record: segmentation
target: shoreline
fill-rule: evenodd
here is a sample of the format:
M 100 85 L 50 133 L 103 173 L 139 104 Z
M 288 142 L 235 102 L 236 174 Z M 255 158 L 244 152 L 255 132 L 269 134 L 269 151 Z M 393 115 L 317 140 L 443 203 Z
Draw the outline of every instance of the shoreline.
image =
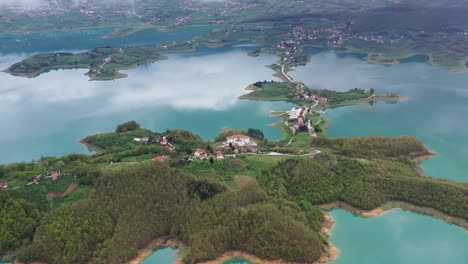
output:
M 430 150 L 427 150 L 429 151 L 425 154 L 418 156 L 417 157 L 413 159 L 416 163 L 420 163 L 419 164 L 428 159 L 438 156 L 438 153 L 434 152 Z
M 247 260 L 256 264 L 304 264 L 300 262 L 289 262 L 282 259 L 274 260 L 260 258 L 252 254 L 246 252 L 233 250 L 229 250 L 216 259 L 203 262 L 198 262 L 198 264 L 222 264 L 230 260 L 239 258 Z M 155 252 L 160 246 L 167 246 L 176 249 L 183 248 L 183 245 L 170 237 L 161 237 L 163 238 L 158 238 L 152 241 L 142 249 L 138 251 L 138 254 L 131 260 L 124 263 L 126 264 L 140 264 L 145 259 Z M 325 264 L 335 260 L 339 254 L 338 248 L 332 244 L 328 242 L 324 251 L 319 259 L 311 264 Z M 335 223 L 331 214 L 323 211 L 325 220 L 321 229 L 321 233 L 325 235 L 329 238 Z M 175 263 L 176 264 L 184 264 L 179 253 Z
M 80 139 L 75 141 L 82 145 L 86 147 L 91 151 L 97 154 L 101 152 L 102 150 L 102 149 L 96 146 L 91 143 L 86 142 L 85 139 Z
M 124 263 L 129 264 L 140 264 L 143 260 L 147 258 L 155 252 L 158 248 L 162 246 L 166 246 L 177 249 L 180 247 L 180 243 L 174 240 L 169 237 L 162 237 L 156 239 L 152 241 L 146 246 L 138 251 L 137 256 L 136 256 L 131 260 Z M 181 264 L 183 263 L 180 258 L 179 254 L 178 257 L 176 261 L 176 264 Z
M 345 209 L 345 210 L 354 214 L 369 218 L 378 217 L 387 212 L 394 209 L 401 209 L 405 211 L 410 211 L 421 214 L 433 217 L 448 223 L 457 225 L 464 229 L 468 231 L 468 220 L 458 217 L 454 217 L 435 209 L 427 207 L 415 205 L 407 202 L 393 201 L 389 201 L 378 207 L 370 210 L 365 210 L 357 208 L 345 202 L 339 201 L 337 202 L 330 203 L 318 205 L 318 207 L 324 210 L 329 210 L 339 208 Z

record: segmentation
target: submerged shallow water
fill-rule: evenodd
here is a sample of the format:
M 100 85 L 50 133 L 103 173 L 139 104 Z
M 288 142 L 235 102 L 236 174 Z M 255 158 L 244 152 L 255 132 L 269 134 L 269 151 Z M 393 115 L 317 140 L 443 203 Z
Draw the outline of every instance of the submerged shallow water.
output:
M 174 249 L 170 247 L 168 247 L 162 246 L 164 247 L 159 247 L 154 253 L 147 258 L 142 261 L 141 264 L 172 264 L 176 262 L 177 256 L 177 250 Z

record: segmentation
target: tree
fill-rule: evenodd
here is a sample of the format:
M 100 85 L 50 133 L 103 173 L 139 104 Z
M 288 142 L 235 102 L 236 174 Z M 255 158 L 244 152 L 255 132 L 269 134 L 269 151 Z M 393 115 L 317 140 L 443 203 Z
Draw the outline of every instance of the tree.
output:
M 135 130 L 140 129 L 140 124 L 133 120 L 124 123 L 117 126 L 116 131 L 117 133 L 121 133 Z
M 372 96 L 375 92 L 375 89 L 373 88 L 370 89 L 370 93 Z
M 264 138 L 264 134 L 261 130 L 257 129 L 249 128 L 247 133 L 248 135 L 249 136 L 256 139 L 262 140 Z
M 21 245 L 23 242 L 31 239 L 33 235 L 39 216 L 39 211 L 30 203 L 23 199 L 17 200 L 12 199 L 8 192 L 0 190 L 0 255 L 4 254 L 7 250 L 14 249 Z
M 214 161 L 213 157 L 210 157 L 210 162 L 213 166 L 214 163 Z

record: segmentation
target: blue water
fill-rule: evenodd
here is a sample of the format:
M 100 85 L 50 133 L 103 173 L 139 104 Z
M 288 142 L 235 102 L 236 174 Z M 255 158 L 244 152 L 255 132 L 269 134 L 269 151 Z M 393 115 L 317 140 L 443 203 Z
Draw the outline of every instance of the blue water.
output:
M 75 141 L 95 133 L 113 131 L 117 124 L 130 120 L 137 120 L 143 127 L 157 131 L 163 131 L 167 129 L 185 129 L 193 131 L 206 139 L 212 139 L 226 127 L 237 128 L 260 128 L 270 140 L 280 138 L 280 131 L 272 126 L 279 119 L 268 117 L 271 111 L 284 109 L 293 107 L 285 103 L 238 101 L 237 97 L 245 93 L 244 87 L 260 79 L 274 79 L 272 70 L 264 66 L 274 62 L 276 58 L 272 54 L 253 58 L 246 55 L 250 47 L 236 45 L 217 49 L 208 49 L 202 46 L 196 53 L 168 55 L 171 59 L 125 71 L 130 77 L 114 81 L 89 82 L 84 69 L 50 71 L 33 79 L 15 77 L 0 72 L 0 128 L 3 134 L 0 138 L 0 164 L 18 161 L 28 161 L 45 156 L 56 156 L 76 152 L 88 153 L 87 149 Z M 11 53 L 0 57 L 0 68 L 5 68 L 28 55 Z M 91 45 L 95 41 L 92 37 L 87 44 L 85 37 L 81 42 L 76 43 L 75 49 L 82 49 L 87 45 Z M 47 40 L 47 35 L 42 35 L 43 40 Z
M 141 264 L 173 264 L 176 262 L 177 256 L 177 250 L 174 249 L 169 247 L 160 247 L 151 255 L 147 258 L 142 261 Z
M 207 33 L 215 28 L 215 26 L 202 26 L 198 27 L 189 27 L 167 32 L 159 32 L 152 29 L 143 30 L 126 36 L 110 38 L 103 38 L 112 33 L 114 29 L 108 28 L 79 30 L 71 31 L 54 31 L 27 33 L 18 33 L 4 34 L 0 35 L 0 54 L 25 53 L 30 53 L 49 52 L 61 50 L 88 50 L 96 47 L 109 46 L 146 45 L 154 44 L 169 43 L 175 41 L 188 40 L 196 36 Z
M 297 68 L 290 76 L 303 81 L 310 86 L 335 90 L 348 90 L 356 87 L 369 89 L 374 87 L 378 93 L 395 92 L 411 97 L 409 101 L 392 104 L 381 102 L 369 107 L 355 106 L 327 110 L 326 117 L 332 122 L 327 134 L 332 137 L 356 137 L 370 135 L 396 136 L 407 135 L 414 136 L 440 155 L 436 158 L 432 158 L 422 163 L 427 175 L 459 181 L 468 181 L 468 122 L 464 122 L 468 114 L 468 73 L 453 73 L 443 69 L 436 68 L 416 60 L 409 60 L 409 62 L 391 66 L 367 64 L 358 57 L 351 55 L 337 55 L 330 51 L 313 54 L 312 62 L 306 66 Z
M 249 261 L 249 260 L 239 258 L 235 258 L 237 259 L 233 259 L 225 262 L 222 264 L 252 264 L 254 263 Z
M 74 151 L 83 152 L 88 151 L 74 141 L 90 134 L 113 130 L 117 124 L 132 119 L 139 121 L 143 127 L 160 131 L 170 128 L 190 129 L 207 139 L 212 138 L 225 127 L 242 128 L 254 127 L 262 129 L 269 138 L 278 138 L 281 133 L 270 125 L 278 120 L 268 116 L 269 111 L 290 108 L 286 103 L 264 103 L 240 101 L 236 98 L 244 93 L 243 88 L 255 81 L 273 79 L 271 70 L 265 67 L 277 59 L 273 56 L 262 56 L 254 58 L 246 56 L 246 47 L 235 46 L 209 50 L 203 47 L 195 54 L 171 55 L 169 60 L 147 65 L 127 71 L 129 78 L 107 82 L 89 82 L 84 70 L 57 70 L 29 80 L 0 73 L 0 163 L 36 159 L 43 155 L 63 155 Z M 314 56 L 311 64 L 298 69 L 290 75 L 314 87 L 345 90 L 356 87 L 375 88 L 379 91 L 396 91 L 411 97 L 411 101 L 395 104 L 379 103 L 372 108 L 350 107 L 328 110 L 328 117 L 333 121 L 328 133 L 332 136 L 359 136 L 372 134 L 393 135 L 407 134 L 417 136 L 441 155 L 424 163 L 425 170 L 430 175 L 463 181 L 467 179 L 468 122 L 464 122 L 468 113 L 467 74 L 454 74 L 416 61 L 393 66 L 367 65 L 355 56 L 337 56 L 330 52 L 323 52 Z M 467 231 L 427 216 L 395 210 L 373 219 L 358 217 L 341 210 L 333 210 L 336 225 L 331 238 L 342 252 L 336 263 L 384 263 L 425 263 L 467 263 Z M 111 31 L 99 30 L 98 31 L 39 33 L 19 35 L 0 35 L 0 68 L 4 68 L 35 52 L 63 50 L 82 50 L 102 45 L 107 41 L 115 41 L 114 45 L 153 43 L 176 40 L 168 38 L 161 33 L 143 32 L 141 42 L 122 39 L 103 40 L 99 38 Z M 175 263 L 175 249 L 160 249 L 143 263 Z M 188 39 L 197 33 L 189 29 L 180 39 Z
M 387 212 L 376 218 L 366 218 L 354 215 L 342 209 L 335 209 L 331 213 L 336 223 L 331 236 L 331 241 L 339 250 L 339 256 L 333 264 L 410 264 L 461 264 L 468 263 L 468 232 L 460 227 L 446 223 L 434 218 L 411 212 L 397 209 Z

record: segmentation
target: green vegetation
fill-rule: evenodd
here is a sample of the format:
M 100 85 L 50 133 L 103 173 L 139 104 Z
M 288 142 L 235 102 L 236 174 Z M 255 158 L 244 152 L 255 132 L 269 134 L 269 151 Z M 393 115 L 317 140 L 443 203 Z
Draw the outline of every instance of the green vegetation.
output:
M 365 90 L 356 88 L 345 92 L 327 90 L 313 89 L 303 86 L 301 92 L 297 91 L 295 84 L 288 82 L 262 81 L 264 82 L 257 82 L 250 86 L 252 88 L 248 88 L 253 91 L 238 98 L 241 99 L 248 100 L 271 101 L 284 101 L 302 104 L 312 100 L 310 99 L 305 99 L 304 96 L 312 97 L 314 95 L 328 99 L 328 102 L 324 104 L 328 107 L 336 107 L 345 105 L 367 103 L 366 99 L 370 96 L 370 93 Z M 398 100 L 398 95 L 394 95 L 395 99 Z M 379 98 L 376 95 L 376 100 Z
M 319 161 L 303 160 L 291 160 L 279 164 L 258 178 L 262 186 L 272 195 L 282 197 L 292 196 L 299 200 L 304 200 L 313 204 L 320 204 L 343 201 L 355 207 L 363 209 L 372 209 L 380 206 L 388 201 L 399 201 L 408 202 L 416 205 L 433 208 L 454 216 L 468 220 L 468 198 L 465 194 L 468 190 L 466 185 L 420 176 L 415 166 L 410 163 L 396 162 L 391 162 L 384 160 L 352 159 L 341 157 L 328 156 Z
M 312 139 L 313 144 L 317 146 L 325 147 L 331 150 L 334 154 L 355 158 L 408 158 L 412 159 L 429 153 L 428 151 L 422 143 L 413 137 L 405 136 L 397 138 L 389 138 L 377 136 L 368 136 L 370 137 L 354 138 L 342 138 L 334 139 L 321 137 Z
M 320 232 L 324 219 L 323 213 L 317 206 L 326 203 L 342 201 L 361 209 L 372 209 L 388 202 L 405 202 L 438 210 L 468 221 L 467 185 L 422 176 L 420 168 L 412 159 L 427 153 L 427 149 L 416 139 L 409 137 L 392 138 L 376 137 L 344 139 L 312 138 L 305 133 L 298 133 L 288 147 L 279 142 L 257 141 L 264 152 L 274 151 L 289 154 L 285 156 L 249 153 L 223 159 L 190 160 L 192 150 L 201 147 L 213 150 L 210 144 L 189 131 L 173 130 L 157 133 L 142 129 L 132 121 L 119 126 L 118 132 L 89 136 L 87 141 L 97 145 L 103 150 L 92 156 L 73 154 L 57 158 L 43 158 L 39 161 L 0 166 L 0 178 L 14 183 L 15 189 L 2 190 L 0 214 L 1 239 L 10 242 L 2 245 L 2 255 L 7 252 L 23 261 L 40 261 L 51 263 L 121 263 L 134 257 L 139 249 L 157 237 L 168 236 L 182 242 L 181 254 L 186 264 L 213 259 L 230 250 L 241 250 L 260 257 L 310 263 L 316 260 L 325 252 L 328 237 Z M 52 170 L 61 170 L 63 175 L 55 181 L 45 179 L 36 184 L 26 185 L 33 175 L 44 174 Z M 47 198 L 48 192 L 64 192 L 71 183 L 78 184 L 78 188 L 64 198 Z M 323 151 L 312 159 L 307 156 L 296 156 L 301 149 L 307 151 L 312 145 Z M 154 139 L 144 143 L 133 142 L 134 136 L 146 136 Z M 159 141 L 164 138 L 176 147 L 171 151 Z M 166 155 L 166 162 L 150 161 L 156 155 Z M 224 131 L 219 137 L 224 139 L 229 134 L 241 131 Z M 18 225 L 9 229 L 13 215 Z M 261 135 L 260 131 L 250 128 L 250 134 Z
M 249 100 L 270 101 L 293 101 L 295 94 L 295 88 L 294 84 L 286 82 L 276 82 L 272 81 L 268 82 L 264 81 L 262 82 L 257 82 L 252 85 L 252 92 L 246 94 L 239 97 L 239 99 Z
M 365 90 L 356 88 L 345 92 L 340 92 L 328 90 L 324 90 L 312 89 L 310 93 L 315 94 L 321 97 L 324 97 L 328 99 L 328 104 L 332 107 L 334 107 L 348 104 L 352 104 L 358 101 L 362 101 L 362 100 L 367 98 L 371 95 Z
M 294 204 L 270 200 L 256 184 L 249 185 L 237 190 L 228 191 L 214 183 L 195 181 L 162 163 L 151 163 L 106 170 L 95 179 L 96 191 L 90 196 L 72 205 L 64 206 L 42 219 L 31 244 L 21 249 L 20 260 L 40 260 L 49 263 L 86 263 L 91 259 L 97 263 L 119 263 L 134 256 L 137 250 L 156 237 L 171 235 L 183 242 L 188 247 L 184 251 L 184 260 L 189 263 L 214 258 L 229 249 L 238 249 L 263 257 L 284 258 L 294 261 L 303 261 L 312 262 L 319 257 L 323 249 L 323 241 L 309 223 L 320 225 L 321 217 L 305 211 Z
M 9 250 L 16 248 L 27 243 L 34 233 L 35 228 L 40 215 L 38 210 L 30 203 L 25 200 L 21 199 L 16 200 L 11 197 L 7 191 L 0 190 L 0 255 L 4 254 Z
M 127 132 L 120 132 L 99 134 L 87 137 L 81 141 L 86 144 L 92 149 L 98 152 L 113 151 L 130 149 L 137 146 L 141 146 L 142 144 L 133 140 L 135 138 L 141 138 L 145 137 L 152 138 L 156 137 L 160 135 L 159 133 L 155 133 L 149 130 L 143 129 L 137 129 Z
M 140 124 L 133 120 L 131 121 L 129 121 L 122 124 L 118 125 L 115 132 L 118 133 L 120 133 L 132 131 L 139 129 L 140 129 Z
M 13 65 L 6 70 L 6 72 L 16 76 L 27 77 L 31 78 L 49 70 L 64 68 L 89 68 L 88 76 L 93 80 L 107 80 L 126 77 L 126 75 L 119 73 L 119 70 L 128 69 L 143 64 L 165 59 L 160 53 L 161 51 L 160 47 L 150 46 L 148 47 L 124 47 L 120 48 L 116 47 L 110 47 L 96 48 L 90 51 L 76 54 L 68 53 L 59 53 L 41 54 L 35 55 Z

